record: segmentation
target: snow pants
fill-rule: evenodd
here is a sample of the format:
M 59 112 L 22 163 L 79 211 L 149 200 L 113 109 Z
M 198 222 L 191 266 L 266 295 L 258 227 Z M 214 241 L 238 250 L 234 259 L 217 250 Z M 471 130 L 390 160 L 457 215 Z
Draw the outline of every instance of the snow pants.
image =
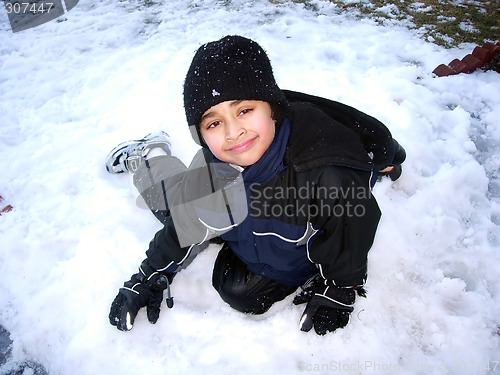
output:
M 227 244 L 224 244 L 217 257 L 214 267 L 212 279 L 212 284 L 223 300 L 236 310 L 246 313 L 259 314 L 265 313 L 276 302 L 282 300 L 289 295 L 296 291 L 297 287 L 286 286 L 274 280 L 256 274 L 248 270 L 246 264 L 237 257 Z

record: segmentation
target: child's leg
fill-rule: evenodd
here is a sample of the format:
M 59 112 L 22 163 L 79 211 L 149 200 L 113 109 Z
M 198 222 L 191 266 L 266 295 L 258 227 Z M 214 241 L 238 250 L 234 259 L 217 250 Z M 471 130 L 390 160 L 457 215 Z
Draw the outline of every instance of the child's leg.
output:
M 212 282 L 214 287 L 218 292 L 223 300 L 233 308 L 243 313 L 261 314 L 266 312 L 274 303 L 283 299 L 294 292 L 298 288 L 284 285 L 278 282 L 253 273 L 247 269 L 246 265 L 238 258 L 229 247 L 225 244 L 219 253 L 214 266 L 213 277 Z
M 400 165 L 405 161 L 406 157 L 406 152 L 404 148 L 394 139 L 393 139 L 395 150 L 395 155 L 393 160 L 392 165 L 396 166 Z
M 406 152 L 404 148 L 394 139 L 393 140 L 395 152 L 394 158 L 391 164 L 386 168 L 382 170 L 377 173 L 378 177 L 386 176 L 390 177 L 392 181 L 396 180 L 401 176 L 402 170 L 401 164 L 405 161 L 406 157 Z
M 144 200 L 148 207 L 159 221 L 165 224 L 165 221 L 170 214 L 168 206 L 166 191 L 169 179 L 175 179 L 171 175 L 180 176 L 188 169 L 179 160 L 166 156 L 159 156 L 148 160 L 144 160 L 134 174 L 133 178 L 134 184 Z
M 186 168 L 181 162 L 171 161 L 165 156 L 171 155 L 170 139 L 167 133 L 160 131 L 147 134 L 143 139 L 123 142 L 114 147 L 107 156 L 105 163 L 106 168 L 109 173 L 120 173 L 127 172 L 134 173 L 134 184 L 138 190 L 148 207 L 159 220 L 164 223 L 169 214 L 165 191 L 164 181 L 172 169 L 177 173 L 183 173 Z M 174 164 L 174 167 L 170 168 L 170 164 Z

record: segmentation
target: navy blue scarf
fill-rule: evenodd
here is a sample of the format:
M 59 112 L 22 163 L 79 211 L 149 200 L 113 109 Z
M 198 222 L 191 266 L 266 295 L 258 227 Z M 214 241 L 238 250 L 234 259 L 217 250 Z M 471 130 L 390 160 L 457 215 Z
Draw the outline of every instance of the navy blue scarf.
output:
M 290 133 L 290 121 L 286 118 L 276 133 L 272 142 L 269 147 L 258 161 L 252 165 L 247 167 L 242 173 L 243 178 L 246 186 L 256 183 L 259 184 L 265 183 L 286 169 L 287 166 L 284 165 L 284 157 L 286 150 Z

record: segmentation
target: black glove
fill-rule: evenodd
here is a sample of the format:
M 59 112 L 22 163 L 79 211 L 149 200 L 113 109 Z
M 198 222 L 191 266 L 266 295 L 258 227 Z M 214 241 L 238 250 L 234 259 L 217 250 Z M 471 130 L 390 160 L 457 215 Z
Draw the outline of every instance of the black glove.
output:
M 294 304 L 298 305 L 307 302 L 307 305 L 302 316 L 300 323 L 300 330 L 308 332 L 314 326 L 315 332 L 319 335 L 323 335 L 328 332 L 332 332 L 339 328 L 343 328 L 348 324 L 350 317 L 350 313 L 354 310 L 353 305 L 355 301 L 356 290 L 360 296 L 366 296 L 365 292 L 363 288 L 341 287 L 334 286 L 331 281 L 321 279 L 321 280 L 316 279 L 313 283 L 303 289 L 301 293 L 295 297 Z
M 120 288 L 119 292 L 112 303 L 109 315 L 109 319 L 110 323 L 122 331 L 127 331 L 132 329 L 138 311 L 143 307 L 147 307 L 147 315 L 149 322 L 154 324 L 158 320 L 160 312 L 160 308 L 163 298 L 163 290 L 168 289 L 167 303 L 168 307 L 173 307 L 173 299 L 170 295 L 170 284 L 173 278 L 174 274 L 165 274 L 154 271 L 148 264 L 146 259 L 140 266 L 140 272 L 132 276 L 130 280 L 124 283 L 124 287 Z

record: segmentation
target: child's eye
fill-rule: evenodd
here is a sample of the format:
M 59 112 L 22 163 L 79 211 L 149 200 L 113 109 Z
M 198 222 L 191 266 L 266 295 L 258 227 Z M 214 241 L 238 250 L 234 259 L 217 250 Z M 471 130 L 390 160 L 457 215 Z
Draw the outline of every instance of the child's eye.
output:
M 216 121 L 209 123 L 206 128 L 209 129 L 217 127 L 219 124 L 220 126 L 220 121 Z
M 248 113 L 252 111 L 254 109 L 250 108 L 244 108 L 246 109 L 242 109 L 239 114 L 239 115 L 243 115 Z

